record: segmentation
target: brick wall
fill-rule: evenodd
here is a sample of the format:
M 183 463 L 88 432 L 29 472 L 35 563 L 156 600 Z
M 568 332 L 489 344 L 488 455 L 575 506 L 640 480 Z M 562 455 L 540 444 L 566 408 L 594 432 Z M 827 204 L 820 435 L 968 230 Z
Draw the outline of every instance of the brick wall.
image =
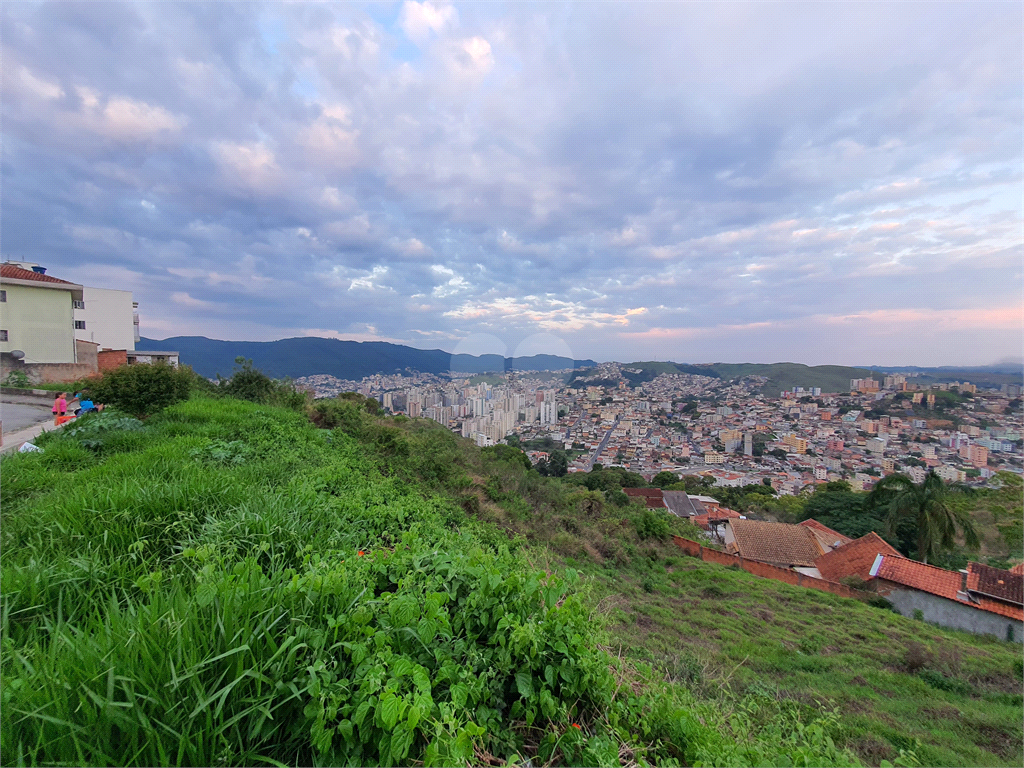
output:
M 725 566 L 736 566 L 756 576 L 781 581 L 796 586 L 811 588 L 849 598 L 862 599 L 866 594 L 842 584 L 819 579 L 799 573 L 795 571 L 721 552 L 701 546 L 697 543 L 675 535 L 673 542 L 688 555 L 699 558 L 706 562 L 712 562 Z
M 101 372 L 115 369 L 119 367 L 127 364 L 127 355 L 126 350 L 103 350 L 98 353 L 98 367 Z

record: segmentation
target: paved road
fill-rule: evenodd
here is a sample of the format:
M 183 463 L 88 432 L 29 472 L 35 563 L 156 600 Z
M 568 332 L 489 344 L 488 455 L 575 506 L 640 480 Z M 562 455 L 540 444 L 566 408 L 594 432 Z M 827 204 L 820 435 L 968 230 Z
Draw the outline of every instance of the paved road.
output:
M 2 402 L 0 406 L 0 419 L 2 423 L 3 434 L 11 433 L 34 425 L 38 423 L 52 420 L 51 405 L 40 403 L 39 405 L 31 404 Z
M 588 466 L 588 471 L 593 471 L 593 466 L 605 448 L 614 430 L 619 425 L 620 418 L 616 416 L 616 419 L 612 426 L 606 433 L 594 454 L 590 458 Z

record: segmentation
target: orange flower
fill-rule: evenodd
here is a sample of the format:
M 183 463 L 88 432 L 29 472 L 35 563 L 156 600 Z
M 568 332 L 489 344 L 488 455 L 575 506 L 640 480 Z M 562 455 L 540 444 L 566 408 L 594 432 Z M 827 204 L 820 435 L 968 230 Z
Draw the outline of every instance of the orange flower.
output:
M 573 723 L 572 722 L 572 727 L 577 728 L 575 729 L 581 730 L 581 726 L 579 724 Z
M 363 550 L 359 550 L 357 554 L 361 557 L 364 556 L 365 552 Z

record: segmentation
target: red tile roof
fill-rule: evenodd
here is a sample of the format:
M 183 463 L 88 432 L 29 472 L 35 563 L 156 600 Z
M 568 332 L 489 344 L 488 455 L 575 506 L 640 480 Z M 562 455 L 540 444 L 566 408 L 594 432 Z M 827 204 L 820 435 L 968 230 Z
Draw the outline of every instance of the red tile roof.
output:
M 624 488 L 623 490 L 630 498 L 641 498 L 645 501 L 647 508 L 667 509 L 667 506 L 663 499 L 663 493 L 661 488 Z
M 827 542 L 829 547 L 834 547 L 837 540 L 841 545 L 848 544 L 854 540 L 824 525 L 812 518 L 810 518 L 798 524 L 802 526 L 807 527 L 823 535 L 826 538 L 818 537 L 820 542 Z
M 796 566 L 805 567 L 813 567 L 816 559 L 824 552 L 809 528 L 791 524 L 748 520 L 731 520 L 730 526 L 735 537 L 737 551 L 742 557 L 787 568 Z
M 1024 563 L 1013 566 L 1011 569 L 1011 573 L 1019 575 L 1024 575 Z
M 0 277 L 11 279 L 25 280 L 41 282 L 74 285 L 76 284 L 50 276 L 12 265 L 4 264 L 0 266 Z
M 891 582 L 955 600 L 960 589 L 962 581 L 961 574 L 899 556 L 883 556 L 878 568 L 872 575 Z
M 1016 574 L 1006 570 L 996 568 L 975 562 L 970 562 L 967 569 L 968 573 L 967 586 L 969 591 L 1007 602 L 1019 605 L 1024 605 L 1024 575 Z
M 814 563 L 824 579 L 837 582 L 844 578 L 855 575 L 865 581 L 870 578 L 870 569 L 878 554 L 900 556 L 899 552 L 892 547 L 873 531 L 866 535 L 822 555 Z
M 878 578 L 950 599 L 967 606 L 1015 619 L 1024 621 L 1024 607 L 1009 604 L 983 595 L 965 599 L 958 599 L 958 593 L 967 597 L 961 590 L 962 582 L 962 574 L 900 557 L 890 556 L 883 556 L 875 574 Z M 971 581 L 970 571 L 967 582 Z

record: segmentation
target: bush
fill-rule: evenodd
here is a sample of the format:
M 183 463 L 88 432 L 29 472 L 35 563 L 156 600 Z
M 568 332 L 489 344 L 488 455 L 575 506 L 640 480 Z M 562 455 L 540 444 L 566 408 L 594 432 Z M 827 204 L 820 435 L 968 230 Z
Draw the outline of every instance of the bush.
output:
M 174 368 L 166 364 L 136 364 L 122 366 L 106 373 L 98 380 L 90 384 L 85 391 L 95 402 L 110 405 L 139 418 L 150 416 L 173 404 L 188 399 L 195 375 L 188 366 Z
M 30 382 L 27 375 L 22 371 L 14 370 L 9 373 L 4 382 L 5 386 L 20 388 L 26 388 L 30 386 Z
M 654 510 L 646 509 L 634 523 L 639 538 L 643 540 L 650 539 L 654 539 L 662 541 L 667 539 L 670 534 L 670 527 L 668 517 Z
M 277 380 L 272 379 L 254 367 L 252 361 L 238 356 L 235 360 L 236 369 L 230 379 L 219 379 L 216 390 L 222 394 L 234 398 L 267 405 L 276 405 L 303 412 L 308 403 L 309 397 L 305 392 L 298 392 L 289 379 Z

